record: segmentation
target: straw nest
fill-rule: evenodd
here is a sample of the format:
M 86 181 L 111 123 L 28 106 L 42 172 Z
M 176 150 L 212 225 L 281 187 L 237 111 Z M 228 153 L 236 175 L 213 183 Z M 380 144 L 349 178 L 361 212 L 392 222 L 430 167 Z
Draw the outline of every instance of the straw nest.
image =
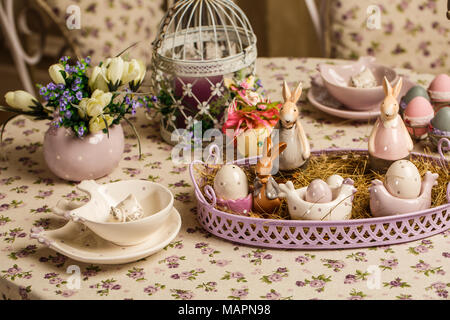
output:
M 328 154 L 312 155 L 307 168 L 303 170 L 299 169 L 291 172 L 280 172 L 273 177 L 279 184 L 291 180 L 297 188 L 308 186 L 311 181 L 318 178 L 325 180 L 330 176 L 334 174 L 338 174 L 345 178 L 350 178 L 354 180 L 357 191 L 354 197 L 352 213 L 352 219 L 372 218 L 369 205 L 370 197 L 368 189 L 372 180 L 377 179 L 384 181 L 384 175 L 374 172 L 368 168 L 368 158 L 367 154 L 351 153 L 344 154 Z M 427 170 L 439 174 L 438 185 L 434 186 L 432 192 L 432 207 L 436 207 L 447 203 L 446 195 L 447 185 L 450 180 L 449 165 L 445 162 L 433 160 L 425 157 L 413 157 L 411 161 L 416 165 L 422 177 Z M 200 188 L 203 193 L 204 186 L 208 185 L 213 186 L 215 174 L 221 165 L 208 165 L 208 167 L 201 165 L 196 165 L 195 169 L 197 176 L 197 181 L 201 181 Z M 251 217 L 271 219 L 281 219 L 290 220 L 285 199 L 283 203 L 276 214 L 262 214 L 254 212 L 249 213 Z M 250 188 L 255 177 L 254 170 L 254 166 L 245 166 L 242 167 L 248 178 Z M 233 213 L 224 208 L 218 206 L 218 209 L 231 213 Z

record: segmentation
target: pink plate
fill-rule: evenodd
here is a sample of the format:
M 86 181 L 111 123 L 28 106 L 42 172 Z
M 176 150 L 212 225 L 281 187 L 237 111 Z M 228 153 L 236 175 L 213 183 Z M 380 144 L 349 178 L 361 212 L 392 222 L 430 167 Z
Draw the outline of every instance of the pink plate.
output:
M 374 109 L 370 111 L 355 111 L 347 109 L 346 107 L 332 97 L 325 88 L 319 74 L 316 74 L 311 81 L 311 87 L 308 91 L 307 97 L 310 103 L 318 109 L 328 114 L 341 118 L 355 120 L 367 120 L 377 118 L 380 114 L 379 108 L 378 106 Z M 404 78 L 402 90 L 399 96 L 400 99 L 409 89 L 415 85 L 414 83 Z

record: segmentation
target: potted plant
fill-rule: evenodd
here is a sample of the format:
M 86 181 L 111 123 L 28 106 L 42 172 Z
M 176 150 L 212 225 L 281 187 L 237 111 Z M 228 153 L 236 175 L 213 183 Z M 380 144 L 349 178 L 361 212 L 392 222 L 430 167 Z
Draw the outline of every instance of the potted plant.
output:
M 2 126 L 0 140 L 7 122 L 18 115 L 28 116 L 35 120 L 50 120 L 50 124 L 44 139 L 44 157 L 49 168 L 54 174 L 63 179 L 73 181 L 79 181 L 87 179 L 96 179 L 111 173 L 122 158 L 124 146 L 124 137 L 120 121 L 124 120 L 128 122 L 138 136 L 135 128 L 126 116 L 135 114 L 137 109 L 141 107 L 148 107 L 152 102 L 150 97 L 136 92 L 142 83 L 146 73 L 146 67 L 141 61 L 134 59 L 125 62 L 121 57 L 108 58 L 97 66 L 91 67 L 89 58 L 79 60 L 71 65 L 69 57 L 62 57 L 57 64 L 50 66 L 49 71 L 50 76 L 53 81 L 45 86 L 37 85 L 40 97 L 46 102 L 41 103 L 32 95 L 22 90 L 6 93 L 5 98 L 8 106 L 0 106 L 0 110 L 16 113 Z M 141 150 L 139 142 L 139 154 Z

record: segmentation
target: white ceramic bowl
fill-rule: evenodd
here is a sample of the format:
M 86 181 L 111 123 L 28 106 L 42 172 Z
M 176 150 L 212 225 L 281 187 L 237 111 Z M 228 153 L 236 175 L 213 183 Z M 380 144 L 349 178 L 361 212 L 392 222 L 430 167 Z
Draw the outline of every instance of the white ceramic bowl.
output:
M 329 93 L 336 99 L 350 109 L 358 111 L 364 111 L 373 110 L 379 107 L 385 96 L 382 84 L 383 78 L 386 76 L 392 87 L 398 81 L 399 77 L 394 69 L 382 65 L 376 64 L 374 57 L 363 57 L 353 63 L 342 65 L 320 64 L 319 71 L 325 86 Z M 376 80 L 378 85 L 372 88 L 357 88 L 349 86 L 352 76 L 356 75 L 363 71 L 365 68 L 369 68 L 373 74 Z
M 125 246 L 136 245 L 143 242 L 147 239 L 164 224 L 170 215 L 173 205 L 174 198 L 172 193 L 166 187 L 156 183 L 142 180 L 129 180 L 101 185 L 92 180 L 85 180 L 80 183 L 77 188 L 88 193 L 91 196 L 89 202 L 82 206 L 64 213 L 67 218 L 71 218 L 73 221 L 82 223 L 88 227 L 99 236 L 118 245 Z M 134 195 L 141 205 L 144 211 L 144 218 L 135 221 L 125 222 L 109 222 L 110 216 L 110 209 L 128 196 L 130 193 Z M 54 210 L 55 213 L 62 214 L 58 210 Z

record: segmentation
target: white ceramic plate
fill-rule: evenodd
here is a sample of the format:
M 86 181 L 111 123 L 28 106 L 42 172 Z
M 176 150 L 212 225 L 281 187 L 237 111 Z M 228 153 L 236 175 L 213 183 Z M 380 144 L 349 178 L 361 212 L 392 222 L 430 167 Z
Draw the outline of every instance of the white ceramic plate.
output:
M 377 118 L 380 114 L 380 108 L 378 107 L 370 111 L 356 111 L 348 109 L 343 105 L 331 96 L 323 85 L 320 75 L 317 76 L 311 82 L 311 87 L 308 91 L 307 97 L 310 103 L 318 109 L 326 113 L 340 118 L 356 120 L 367 120 Z M 402 89 L 399 98 L 401 98 L 415 84 L 404 78 Z
M 74 260 L 87 263 L 102 264 L 122 264 L 135 261 L 149 256 L 157 252 L 162 249 L 172 241 L 177 235 L 181 227 L 181 218 L 179 213 L 174 207 L 172 212 L 164 225 L 159 229 L 147 240 L 139 245 L 131 246 L 118 246 L 101 238 L 86 227 L 81 224 L 70 221 L 64 226 L 59 229 L 48 231 L 43 231 L 37 234 L 35 232 L 33 237 L 59 253 L 64 255 Z

